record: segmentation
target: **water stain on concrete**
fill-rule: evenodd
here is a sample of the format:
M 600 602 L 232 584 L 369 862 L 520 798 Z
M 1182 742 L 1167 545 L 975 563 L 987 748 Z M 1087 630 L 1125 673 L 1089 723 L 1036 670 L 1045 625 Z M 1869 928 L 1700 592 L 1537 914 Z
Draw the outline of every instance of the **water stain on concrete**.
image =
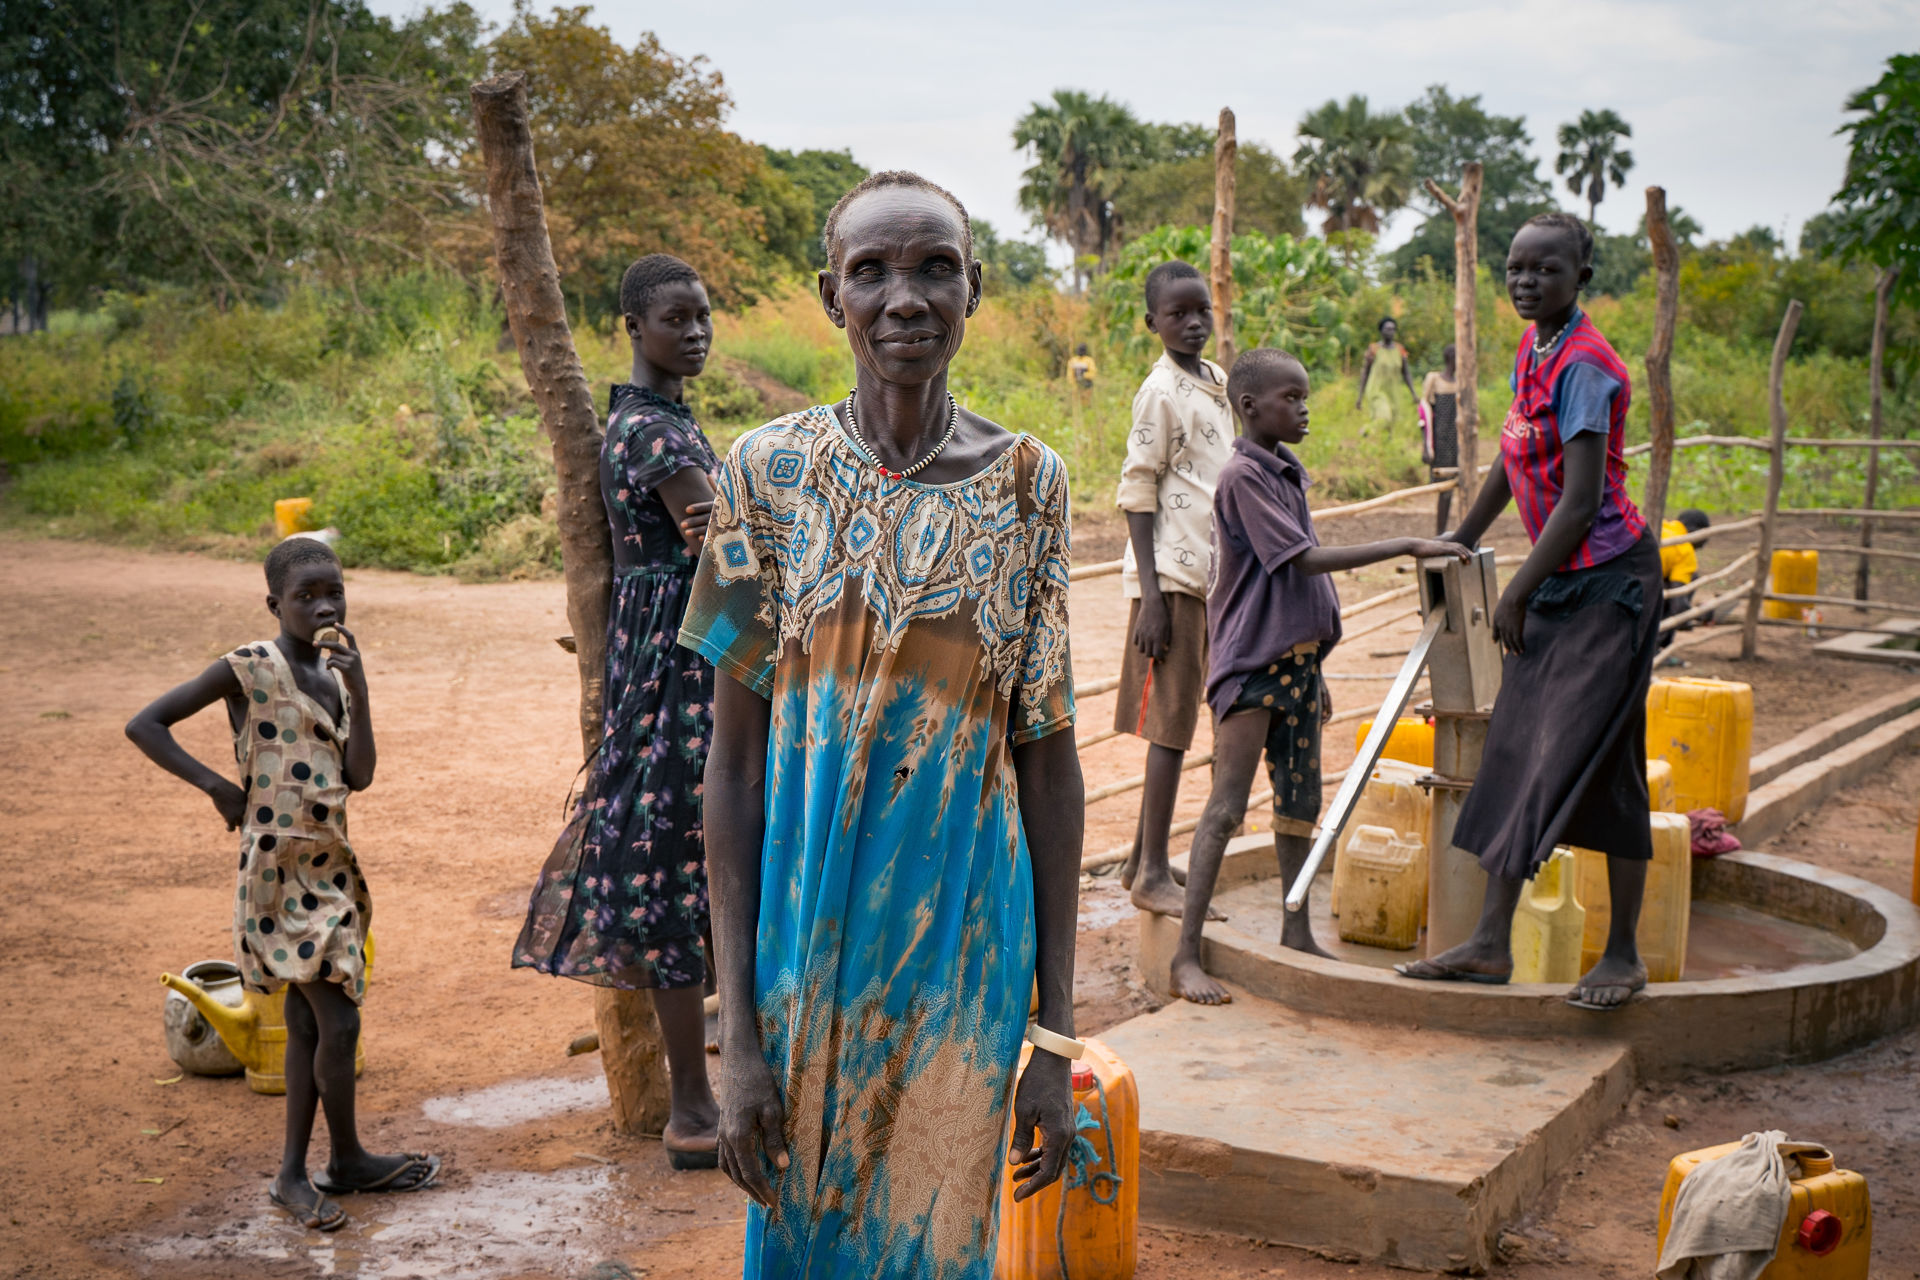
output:
M 608 1104 L 604 1076 L 596 1074 L 589 1076 L 514 1080 L 477 1090 L 431 1098 L 421 1105 L 426 1118 L 440 1124 L 498 1129 Z

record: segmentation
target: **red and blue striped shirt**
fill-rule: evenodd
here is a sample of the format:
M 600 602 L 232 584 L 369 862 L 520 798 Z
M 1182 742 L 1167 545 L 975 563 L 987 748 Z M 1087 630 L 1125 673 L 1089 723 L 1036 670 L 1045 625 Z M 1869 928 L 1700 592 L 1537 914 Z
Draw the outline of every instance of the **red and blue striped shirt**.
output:
M 1532 358 L 1536 329 L 1530 325 L 1520 340 L 1512 383 L 1515 395 L 1501 432 L 1501 460 L 1526 531 L 1535 542 L 1564 491 L 1564 438 L 1585 430 L 1605 430 L 1608 438 L 1603 502 L 1586 537 L 1557 572 L 1588 568 L 1621 555 L 1639 539 L 1647 525 L 1627 493 L 1623 430 L 1630 398 L 1630 375 L 1622 360 L 1584 314 L 1577 310 L 1544 359 Z

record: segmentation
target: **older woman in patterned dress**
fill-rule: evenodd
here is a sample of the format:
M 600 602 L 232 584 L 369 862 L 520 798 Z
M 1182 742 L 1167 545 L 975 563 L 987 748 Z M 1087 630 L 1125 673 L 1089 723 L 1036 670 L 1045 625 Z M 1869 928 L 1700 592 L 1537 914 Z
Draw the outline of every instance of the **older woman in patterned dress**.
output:
M 706 776 L 707 831 L 722 1012 L 721 1166 L 750 1194 L 746 1277 L 931 1277 L 984 1280 L 991 1274 L 1008 1105 L 1022 1197 L 1058 1178 L 1071 1136 L 1069 1059 L 1041 1048 L 1013 1087 L 1037 956 L 1040 1027 L 1071 1037 L 1073 949 L 1084 793 L 1073 739 L 1067 632 L 1068 494 L 1065 466 L 1047 446 L 959 409 L 947 392 L 947 371 L 982 289 L 965 212 L 950 194 L 913 174 L 878 173 L 848 193 L 829 217 L 821 296 L 830 319 L 848 331 L 859 379 L 844 401 L 791 414 L 743 436 L 721 468 L 713 517 L 680 638 L 716 667 L 716 731 Z

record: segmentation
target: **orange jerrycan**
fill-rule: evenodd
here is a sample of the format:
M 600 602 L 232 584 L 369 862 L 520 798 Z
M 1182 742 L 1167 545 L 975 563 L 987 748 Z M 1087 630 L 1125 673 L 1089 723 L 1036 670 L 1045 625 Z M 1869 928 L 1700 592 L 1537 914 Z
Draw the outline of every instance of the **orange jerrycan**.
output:
M 1433 768 L 1434 730 L 1432 724 L 1418 718 L 1404 718 L 1397 720 L 1380 759 L 1399 761 L 1423 766 L 1427 769 Z M 1371 718 L 1359 723 L 1355 741 L 1355 751 L 1359 751 L 1374 723 Z
M 1428 839 L 1430 796 L 1417 782 L 1431 768 L 1395 759 L 1381 758 L 1360 795 L 1337 842 L 1331 892 L 1331 914 L 1339 916 L 1343 899 L 1358 872 L 1346 854 L 1360 826 L 1385 827 L 1406 839 L 1419 842 L 1424 850 Z M 1423 890 L 1419 910 L 1420 923 L 1425 923 L 1425 899 Z
M 1815 1147 L 1786 1156 L 1792 1179 L 1792 1194 L 1773 1259 L 1756 1280 L 1869 1280 L 1872 1230 L 1871 1206 L 1865 1177 L 1855 1172 L 1836 1169 L 1832 1154 Z M 1676 1156 L 1670 1164 L 1658 1213 L 1656 1259 L 1669 1233 L 1674 1206 L 1682 1181 L 1704 1162 L 1722 1157 L 1738 1149 L 1740 1143 L 1730 1143 Z
M 1132 1280 L 1137 1258 L 1139 1177 L 1139 1093 L 1131 1070 L 1097 1039 L 1087 1038 L 1085 1059 L 1071 1065 L 1078 1131 L 1067 1170 L 1057 1183 L 1016 1204 L 1012 1196 L 1019 1183 L 1004 1175 L 1000 1195 L 995 1280 Z M 1023 1070 L 1032 1049 L 1023 1045 L 1020 1065 Z
M 1818 594 L 1819 553 L 1814 550 L 1775 550 L 1771 557 L 1769 589 L 1774 594 L 1803 595 Z M 1807 606 L 1795 603 L 1768 600 L 1763 603 L 1764 616 L 1771 618 L 1799 620 Z
M 1660 759 L 1672 765 L 1676 812 L 1709 807 L 1720 810 L 1731 824 L 1743 818 L 1748 797 L 1753 712 L 1751 685 L 1696 677 L 1653 681 L 1647 703 L 1647 758 Z
M 1684 814 L 1653 812 L 1649 815 L 1654 856 L 1648 867 L 1636 942 L 1650 982 L 1680 981 L 1685 965 L 1690 921 L 1692 860 L 1689 822 Z M 1575 847 L 1577 893 L 1585 915 L 1580 964 L 1583 972 L 1598 962 L 1605 948 L 1611 917 L 1606 855 L 1597 851 Z

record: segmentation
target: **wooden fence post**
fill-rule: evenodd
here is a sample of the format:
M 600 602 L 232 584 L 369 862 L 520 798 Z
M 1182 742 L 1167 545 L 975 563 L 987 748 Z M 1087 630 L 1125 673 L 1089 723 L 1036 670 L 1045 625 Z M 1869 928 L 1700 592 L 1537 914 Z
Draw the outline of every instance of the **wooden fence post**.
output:
M 1749 660 L 1756 656 L 1757 629 L 1765 593 L 1769 590 L 1771 561 L 1782 480 L 1787 420 L 1783 392 L 1784 365 L 1804 308 L 1798 298 L 1790 301 L 1782 321 L 1772 353 L 1769 384 L 1771 439 L 1768 482 L 1758 541 L 1754 583 L 1749 596 L 1742 634 L 1740 659 Z
M 1679 258 L 1669 219 L 1664 188 L 1650 185 L 1646 190 L 1646 225 L 1656 276 L 1656 302 L 1653 335 L 1645 357 L 1648 380 L 1652 447 L 1642 512 L 1657 535 L 1663 521 L 1674 448 L 1674 408 L 1669 370 L 1677 320 Z
M 591 391 L 573 343 L 551 248 L 533 150 L 524 72 L 506 72 L 473 85 L 470 91 L 477 137 L 484 157 L 497 272 L 522 368 L 552 447 L 558 487 L 558 516 L 569 619 L 575 639 L 581 689 L 578 713 L 584 753 L 592 754 L 602 735 L 603 687 L 612 566 L 609 526 L 599 484 L 599 454 L 603 436 Z M 602 1057 L 617 1127 L 628 1132 L 662 1132 L 669 1109 L 661 1040 L 647 993 L 595 988 Z
M 1478 487 L 1477 440 L 1478 416 L 1477 393 L 1477 217 L 1483 182 L 1483 165 L 1477 160 L 1465 164 L 1459 197 L 1447 195 L 1432 179 L 1425 180 L 1426 189 L 1449 211 L 1455 222 L 1456 280 L 1454 314 L 1457 395 L 1458 475 L 1463 514 L 1474 498 Z
M 1870 438 L 1876 442 L 1883 436 L 1883 377 L 1886 336 L 1892 290 L 1899 273 L 1899 266 L 1884 268 L 1876 286 L 1874 324 L 1870 352 Z M 1870 510 L 1876 505 L 1880 449 L 1869 447 L 1863 507 Z M 1868 599 L 1870 556 L 1858 556 L 1855 598 L 1863 603 Z M 1869 518 L 1862 521 L 1860 546 L 1865 549 L 1872 546 L 1874 522 Z
M 1230 370 L 1237 351 L 1232 313 L 1233 285 L 1231 270 L 1231 239 L 1235 217 L 1237 137 L 1235 116 L 1231 108 L 1223 107 L 1219 113 L 1215 152 L 1215 207 L 1212 221 L 1210 255 L 1210 290 L 1212 295 L 1217 362 L 1225 369 Z

